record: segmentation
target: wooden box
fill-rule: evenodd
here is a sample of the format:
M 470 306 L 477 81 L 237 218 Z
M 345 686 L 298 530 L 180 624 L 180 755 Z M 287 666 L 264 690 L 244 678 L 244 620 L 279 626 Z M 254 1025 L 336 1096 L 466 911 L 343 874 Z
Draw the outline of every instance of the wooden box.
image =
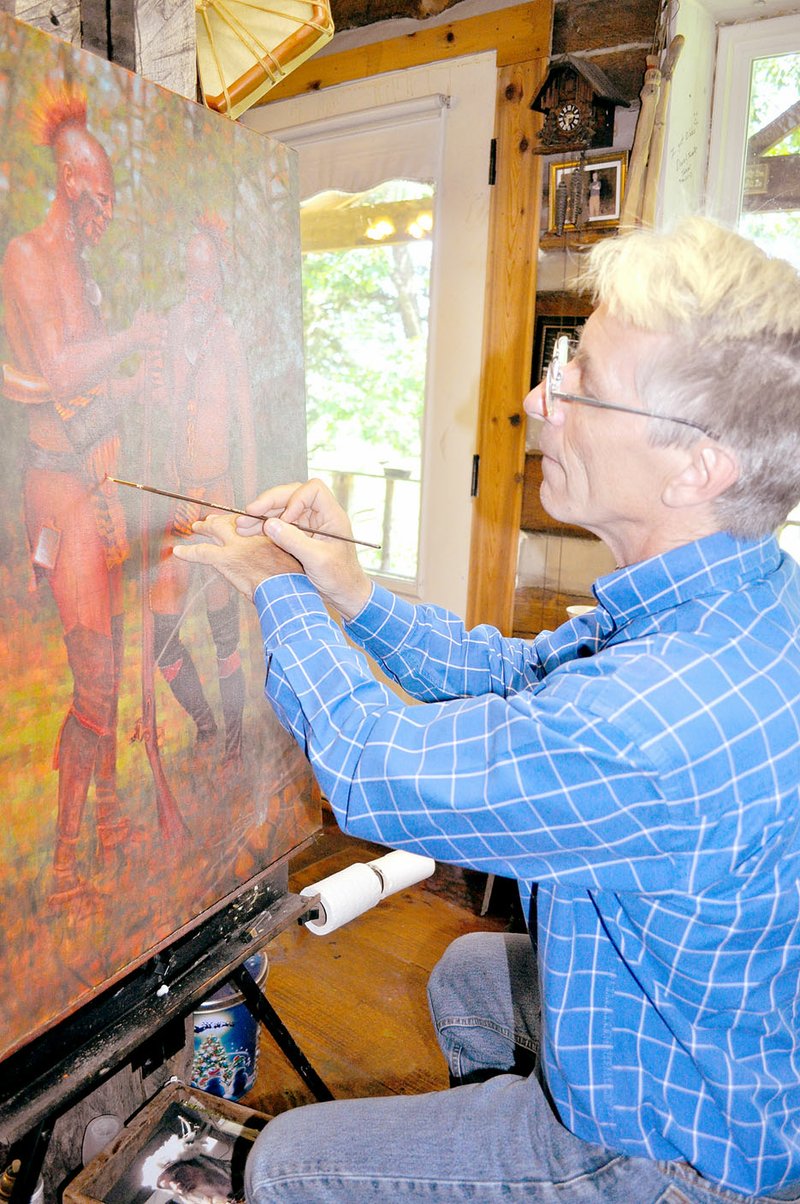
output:
M 128 1204 L 153 1196 L 165 1200 L 164 1191 L 171 1191 L 176 1201 L 197 1194 L 244 1199 L 243 1172 L 247 1155 L 258 1132 L 269 1118 L 241 1105 L 210 1095 L 174 1079 L 147 1103 L 118 1134 L 64 1189 L 64 1204 Z

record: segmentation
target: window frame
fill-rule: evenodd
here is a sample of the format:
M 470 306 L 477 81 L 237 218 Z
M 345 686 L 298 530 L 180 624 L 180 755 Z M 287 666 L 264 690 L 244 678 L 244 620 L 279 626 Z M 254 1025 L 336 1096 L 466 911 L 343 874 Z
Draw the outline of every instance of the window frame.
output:
M 431 602 L 463 615 L 468 605 L 472 511 L 471 485 L 474 453 L 478 435 L 481 393 L 484 310 L 489 265 L 490 205 L 489 160 L 494 121 L 497 65 L 494 50 L 429 64 L 341 85 L 332 90 L 276 103 L 254 112 L 245 123 L 265 133 L 296 128 L 310 120 L 323 121 L 329 113 L 350 113 L 439 93 L 449 96 L 442 152 L 442 167 L 435 200 L 435 238 L 431 274 L 431 301 L 420 502 L 419 556 L 416 581 L 371 573 L 372 578 L 415 601 Z
M 714 87 L 707 178 L 707 194 L 710 212 L 720 220 L 735 226 L 740 214 L 745 168 L 752 62 L 757 59 L 800 52 L 800 20 L 796 14 L 769 18 L 720 27 L 718 31 L 715 83 Z

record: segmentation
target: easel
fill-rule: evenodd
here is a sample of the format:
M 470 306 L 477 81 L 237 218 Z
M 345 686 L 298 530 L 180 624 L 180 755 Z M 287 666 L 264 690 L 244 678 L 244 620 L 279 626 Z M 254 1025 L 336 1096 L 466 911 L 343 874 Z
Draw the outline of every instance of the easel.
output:
M 12 1191 L 11 1204 L 27 1204 L 39 1177 L 54 1125 L 59 1116 L 132 1059 L 141 1067 L 161 1060 L 175 1050 L 176 1025 L 183 1042 L 183 1018 L 228 978 L 239 988 L 247 1004 L 318 1100 L 330 1100 L 334 1097 L 303 1054 L 243 963 L 291 925 L 315 918 L 317 899 L 288 893 L 288 872 L 285 866 L 270 873 L 159 954 L 59 1024 L 4 1060 L 0 1080 L 0 1140 L 8 1149 L 7 1162 L 18 1157 L 22 1165 Z

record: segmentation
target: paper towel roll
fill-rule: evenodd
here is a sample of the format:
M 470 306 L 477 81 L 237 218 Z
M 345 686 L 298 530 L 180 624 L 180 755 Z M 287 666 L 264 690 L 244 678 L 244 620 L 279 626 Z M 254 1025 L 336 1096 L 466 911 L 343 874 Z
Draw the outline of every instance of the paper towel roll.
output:
M 418 883 L 431 876 L 435 869 L 435 862 L 432 858 L 400 850 L 395 850 L 367 864 L 379 875 L 382 882 L 381 899 Z
M 435 860 L 398 849 L 369 863 L 357 863 L 301 890 L 300 894 L 306 897 L 319 895 L 324 915 L 305 923 L 306 928 L 315 935 L 324 935 L 337 929 L 376 905 L 380 899 L 420 882 L 431 875 L 435 869 Z
M 319 895 L 324 914 L 317 920 L 307 921 L 305 925 L 309 932 L 319 936 L 330 933 L 373 907 L 381 899 L 382 879 L 368 864 L 357 863 L 301 890 L 301 896 Z

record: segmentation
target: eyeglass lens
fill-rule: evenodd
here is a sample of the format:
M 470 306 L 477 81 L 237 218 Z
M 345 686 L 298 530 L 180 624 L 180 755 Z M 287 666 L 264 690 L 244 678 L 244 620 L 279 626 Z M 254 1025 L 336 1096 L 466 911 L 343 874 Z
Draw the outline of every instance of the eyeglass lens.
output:
M 563 371 L 575 352 L 577 341 L 564 333 L 558 336 L 555 342 L 552 357 L 548 365 L 545 376 L 544 405 L 545 417 L 553 417 L 558 407 L 558 400 L 556 393 L 561 383 Z

